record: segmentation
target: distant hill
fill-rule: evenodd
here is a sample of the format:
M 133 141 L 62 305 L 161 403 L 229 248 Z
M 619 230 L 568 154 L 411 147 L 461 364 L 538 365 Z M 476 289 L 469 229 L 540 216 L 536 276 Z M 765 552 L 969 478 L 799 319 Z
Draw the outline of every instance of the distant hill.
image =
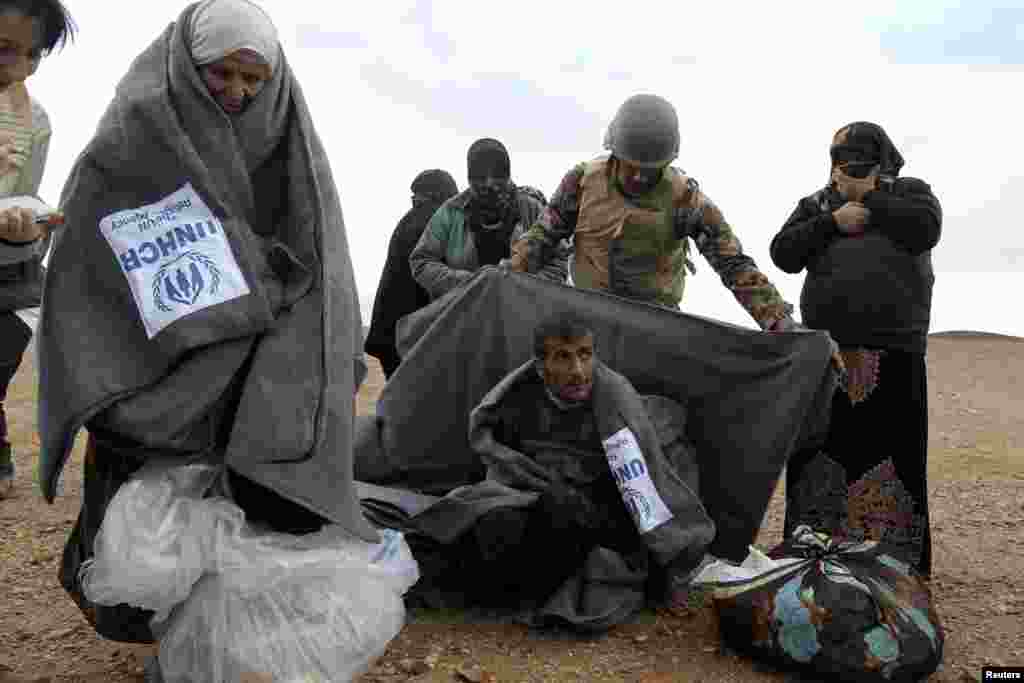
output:
M 937 338 L 986 338 L 1003 339 L 1019 341 L 1024 341 L 1024 338 L 1015 336 L 996 333 L 968 330 L 950 330 L 930 333 L 928 337 Z M 363 326 L 363 338 L 365 340 L 369 333 L 369 326 Z
M 996 333 L 985 332 L 969 330 L 953 330 L 947 331 L 937 332 L 929 334 L 929 337 L 940 338 L 991 338 L 1024 341 L 1024 338 L 1015 336 Z

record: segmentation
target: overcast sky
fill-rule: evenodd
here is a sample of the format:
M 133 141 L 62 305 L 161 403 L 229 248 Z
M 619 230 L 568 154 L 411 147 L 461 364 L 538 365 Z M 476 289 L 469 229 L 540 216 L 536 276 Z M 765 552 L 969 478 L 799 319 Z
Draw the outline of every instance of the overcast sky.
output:
M 746 249 L 792 303 L 797 304 L 803 276 L 785 275 L 770 264 L 769 242 L 801 198 L 822 186 L 828 173 L 828 146 L 835 130 L 853 120 L 872 120 L 884 126 L 907 161 L 902 173 L 929 181 L 944 208 L 943 236 L 933 255 L 937 278 L 931 331 L 968 328 L 1024 336 L 1024 305 L 1019 304 L 1024 244 L 1019 198 L 1023 197 L 1024 9 L 1020 3 L 875 0 L 756 3 L 752 1 L 591 3 L 519 2 L 265 0 L 261 3 L 277 24 L 286 54 L 305 93 L 340 191 L 366 324 L 392 230 L 409 205 L 409 184 L 419 171 L 440 166 L 466 187 L 465 149 L 478 137 L 497 137 L 510 149 L 513 180 L 552 193 L 562 175 L 577 162 L 599 155 L 605 128 L 621 101 L 641 91 L 661 94 L 677 106 L 684 135 L 677 165 L 696 178 L 721 208 Z M 189 4 L 180 0 L 117 1 L 65 0 L 81 30 L 75 43 L 45 60 L 29 86 L 48 111 L 55 131 L 41 194 L 55 203 L 74 159 L 87 143 L 127 66 Z M 697 275 L 687 287 L 684 310 L 748 326 L 754 325 L 701 258 Z

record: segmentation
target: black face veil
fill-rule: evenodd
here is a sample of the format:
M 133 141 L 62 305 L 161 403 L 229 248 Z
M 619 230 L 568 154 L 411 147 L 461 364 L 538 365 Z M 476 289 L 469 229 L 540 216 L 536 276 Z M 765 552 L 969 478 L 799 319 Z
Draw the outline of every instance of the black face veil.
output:
M 843 164 L 848 166 L 854 174 L 859 169 L 869 170 L 878 165 L 878 172 L 882 175 L 897 176 L 904 163 L 904 159 L 882 127 L 874 123 L 861 121 L 846 125 L 836 133 L 830 151 L 832 166 Z

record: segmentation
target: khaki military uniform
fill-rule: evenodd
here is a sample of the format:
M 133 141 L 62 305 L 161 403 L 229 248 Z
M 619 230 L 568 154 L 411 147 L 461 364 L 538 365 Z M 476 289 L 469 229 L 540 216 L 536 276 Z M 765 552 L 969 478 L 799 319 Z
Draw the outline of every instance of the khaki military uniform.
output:
M 575 247 L 572 275 L 575 286 L 603 291 L 632 299 L 678 309 L 683 295 L 687 273 L 696 273 L 690 257 L 690 239 L 726 285 L 762 329 L 791 314 L 793 310 L 747 254 L 717 206 L 701 191 L 696 181 L 671 166 L 652 190 L 638 198 L 627 197 L 619 190 L 611 159 L 601 158 L 575 166 L 565 177 L 540 218 L 513 247 L 513 265 L 534 273 L 543 266 L 559 241 L 572 236 Z

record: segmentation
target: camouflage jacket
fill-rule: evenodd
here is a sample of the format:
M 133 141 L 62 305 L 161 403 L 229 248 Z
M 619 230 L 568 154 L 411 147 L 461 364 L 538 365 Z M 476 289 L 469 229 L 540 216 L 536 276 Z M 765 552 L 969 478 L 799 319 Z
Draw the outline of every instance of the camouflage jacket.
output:
M 643 206 L 643 199 L 636 203 L 630 202 L 616 189 L 610 199 L 618 203 L 620 216 L 617 220 L 604 221 L 608 228 L 583 234 L 581 226 L 598 222 L 585 214 L 595 204 L 583 196 L 584 185 L 603 193 L 602 178 L 595 179 L 595 174 L 604 173 L 610 188 L 614 182 L 607 159 L 579 164 L 566 174 L 541 216 L 513 247 L 513 263 L 535 273 L 551 258 L 557 245 L 565 238 L 575 237 L 573 276 L 576 286 L 588 286 L 617 294 L 677 308 L 681 300 L 686 267 L 695 270 L 689 261 L 687 240 L 691 239 L 724 284 L 763 330 L 794 311 L 752 259 L 744 253 L 739 240 L 717 207 L 699 188 L 696 182 L 672 166 L 652 193 L 669 193 L 671 204 L 667 213 L 670 235 L 659 242 L 662 253 L 647 262 L 650 271 L 644 283 L 650 291 L 634 292 L 616 281 L 615 252 L 625 252 L 625 262 L 634 244 L 646 242 L 643 236 L 631 239 L 630 231 L 642 232 L 648 227 L 631 225 L 624 217 L 632 211 L 640 215 L 651 215 L 651 207 Z M 597 278 L 578 278 L 577 264 L 589 260 L 596 265 Z

